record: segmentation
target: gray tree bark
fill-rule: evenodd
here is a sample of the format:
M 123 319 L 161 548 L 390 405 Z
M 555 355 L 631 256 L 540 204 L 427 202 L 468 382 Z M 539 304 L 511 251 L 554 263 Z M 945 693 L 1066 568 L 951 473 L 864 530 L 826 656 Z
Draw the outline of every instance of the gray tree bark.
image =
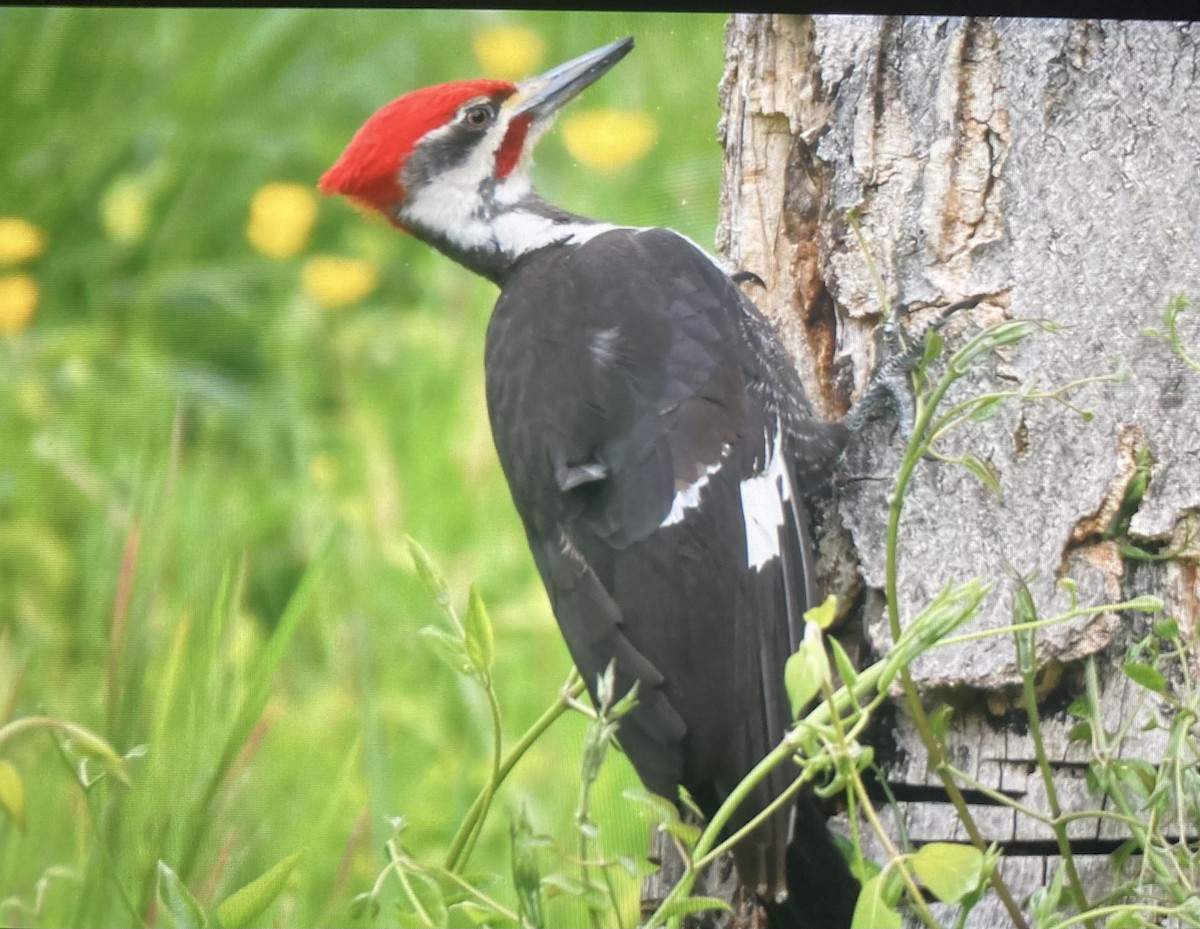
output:
M 1061 325 L 1059 333 L 1037 333 L 957 384 L 949 403 L 991 390 L 1052 389 L 1071 381 L 1118 372 L 1123 377 L 1073 391 L 1070 402 L 1095 414 L 1089 421 L 1054 402 L 1007 403 L 994 418 L 956 431 L 940 450 L 951 457 L 972 453 L 988 465 L 1000 483 L 999 497 L 963 468 L 930 461 L 919 467 L 900 531 L 899 615 L 912 618 L 942 587 L 978 576 L 994 584 L 969 632 L 1011 623 L 1011 568 L 1028 579 L 1042 616 L 1065 611 L 1070 600 L 1059 581 L 1071 579 L 1084 606 L 1153 593 L 1194 636 L 1200 587 L 1200 377 L 1172 347 L 1143 333 L 1163 326 L 1164 307 L 1178 294 L 1200 300 L 1200 24 L 917 18 L 735 16 L 728 27 L 721 135 L 726 155 L 718 246 L 733 265 L 760 275 L 767 287 L 753 296 L 784 334 L 818 415 L 840 418 L 860 393 L 877 361 L 872 333 L 882 317 L 871 273 L 845 214 L 852 207 L 887 290 L 918 332 L 937 306 L 978 296 L 978 307 L 956 314 L 944 331 L 950 351 L 992 322 L 1018 317 Z M 953 762 L 980 782 L 1044 811 L 1045 794 L 1015 702 L 1021 683 L 1012 637 L 1001 635 L 925 654 L 911 669 L 928 706 L 951 700 L 957 708 L 948 739 Z M 869 423 L 850 448 L 817 531 L 824 584 L 838 595 L 869 656 L 891 644 L 883 608 L 887 500 L 904 448 L 892 420 Z M 1152 719 L 1161 708 L 1133 700 L 1125 677 L 1114 673 L 1130 636 L 1145 632 L 1145 618 L 1108 613 L 1047 628 L 1037 636 L 1045 735 L 1066 808 L 1089 807 L 1082 776 L 1087 753 L 1065 736 L 1073 721 L 1062 709 L 1078 691 L 1082 659 L 1096 655 L 1102 670 L 1105 714 L 1116 723 L 1132 711 Z M 898 706 L 887 775 L 899 795 L 903 828 L 912 842 L 965 839 L 908 717 Z M 1003 806 L 971 805 L 986 838 L 1008 844 L 1002 873 L 1021 902 L 1057 869 L 1050 829 Z M 1177 553 L 1161 562 L 1131 562 L 1107 533 L 1145 451 L 1153 461 L 1150 486 L 1128 528 L 1131 542 Z M 1105 852 L 1120 832 L 1087 819 L 1072 828 L 1085 881 L 1097 888 L 1109 880 Z M 1125 749 L 1153 761 L 1165 748 L 1161 728 L 1134 736 Z M 974 911 L 971 926 L 1007 925 L 1006 913 L 990 898 Z M 1200 356 L 1200 330 L 1192 321 L 1180 336 Z

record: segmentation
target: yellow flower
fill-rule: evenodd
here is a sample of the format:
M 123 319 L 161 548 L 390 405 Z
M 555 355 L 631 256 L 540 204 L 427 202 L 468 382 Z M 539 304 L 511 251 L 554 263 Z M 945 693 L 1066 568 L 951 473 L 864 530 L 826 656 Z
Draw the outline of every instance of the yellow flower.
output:
M 15 333 L 25 328 L 35 314 L 39 300 L 39 288 L 35 279 L 29 274 L 11 274 L 0 277 L 0 333 Z
M 379 266 L 368 260 L 330 256 L 317 256 L 306 262 L 302 271 L 301 280 L 304 291 L 328 309 L 340 309 L 358 302 L 371 293 L 379 282 Z
M 35 258 L 42 254 L 46 245 L 46 236 L 40 229 L 26 220 L 15 217 L 0 217 L 0 264 L 14 264 Z
M 299 253 L 306 245 L 317 215 L 317 203 L 315 195 L 308 187 L 297 184 L 276 182 L 267 184 L 258 190 L 251 201 L 249 219 L 246 232 L 248 239 L 255 249 L 269 257 L 279 259 L 291 257 Z
M 149 198 L 146 186 L 131 178 L 124 178 L 113 183 L 103 197 L 100 204 L 100 215 L 102 224 L 109 237 L 121 243 L 131 243 L 140 238 L 146 227 L 149 209 Z
M 656 141 L 657 127 L 650 115 L 640 111 L 624 111 L 612 109 L 599 109 L 573 114 L 563 124 L 563 141 L 569 153 L 584 166 L 601 171 L 616 171 L 642 158 Z
M 543 56 L 544 46 L 540 36 L 530 28 L 522 26 L 492 26 L 477 31 L 472 42 L 474 53 L 485 75 L 490 78 L 514 80 L 529 76 L 535 71 Z

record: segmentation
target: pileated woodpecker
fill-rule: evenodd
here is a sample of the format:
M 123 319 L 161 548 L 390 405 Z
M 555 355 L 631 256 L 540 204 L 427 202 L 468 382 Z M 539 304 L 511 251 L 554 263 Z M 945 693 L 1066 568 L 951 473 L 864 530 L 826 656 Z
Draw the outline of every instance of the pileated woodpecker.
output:
M 814 419 L 797 376 L 772 326 L 712 257 L 675 231 L 612 225 L 575 215 L 541 199 L 527 177 L 531 151 L 559 108 L 604 74 L 634 46 L 627 37 L 520 84 L 483 79 L 437 85 L 404 95 L 371 115 L 318 185 L 370 208 L 502 289 L 486 334 L 486 389 L 495 445 L 562 634 L 594 700 L 598 676 L 613 662 L 617 696 L 638 683 L 638 705 L 622 721 L 618 740 L 647 788 L 675 802 L 682 784 L 708 816 L 785 734 L 791 721 L 783 667 L 803 639 L 803 613 L 815 602 L 813 564 L 802 501 L 827 478 L 848 437 L 848 426 Z M 734 856 L 742 881 L 759 894 L 775 926 L 848 927 L 858 888 L 811 798 L 803 795 L 795 807 L 776 813 L 736 846 Z M 730 829 L 742 826 L 788 786 L 794 773 L 778 768 L 737 812 Z

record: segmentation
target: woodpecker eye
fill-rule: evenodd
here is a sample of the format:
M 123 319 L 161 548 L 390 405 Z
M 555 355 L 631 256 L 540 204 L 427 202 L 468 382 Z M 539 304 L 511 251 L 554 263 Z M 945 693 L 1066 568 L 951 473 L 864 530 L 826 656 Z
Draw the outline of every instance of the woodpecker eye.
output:
M 463 115 L 463 121 L 469 128 L 476 129 L 481 129 L 489 125 L 494 117 L 493 111 L 491 107 L 485 104 L 477 104 L 466 109 Z

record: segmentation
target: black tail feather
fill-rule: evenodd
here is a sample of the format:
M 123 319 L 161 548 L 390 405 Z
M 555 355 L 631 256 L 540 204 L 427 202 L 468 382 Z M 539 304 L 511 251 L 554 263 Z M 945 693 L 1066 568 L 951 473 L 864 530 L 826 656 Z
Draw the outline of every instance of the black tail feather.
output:
M 860 887 L 829 833 L 823 816 L 813 797 L 803 794 L 795 806 L 793 838 L 787 849 L 786 868 L 788 896 L 782 903 L 764 902 L 771 929 L 849 929 Z

